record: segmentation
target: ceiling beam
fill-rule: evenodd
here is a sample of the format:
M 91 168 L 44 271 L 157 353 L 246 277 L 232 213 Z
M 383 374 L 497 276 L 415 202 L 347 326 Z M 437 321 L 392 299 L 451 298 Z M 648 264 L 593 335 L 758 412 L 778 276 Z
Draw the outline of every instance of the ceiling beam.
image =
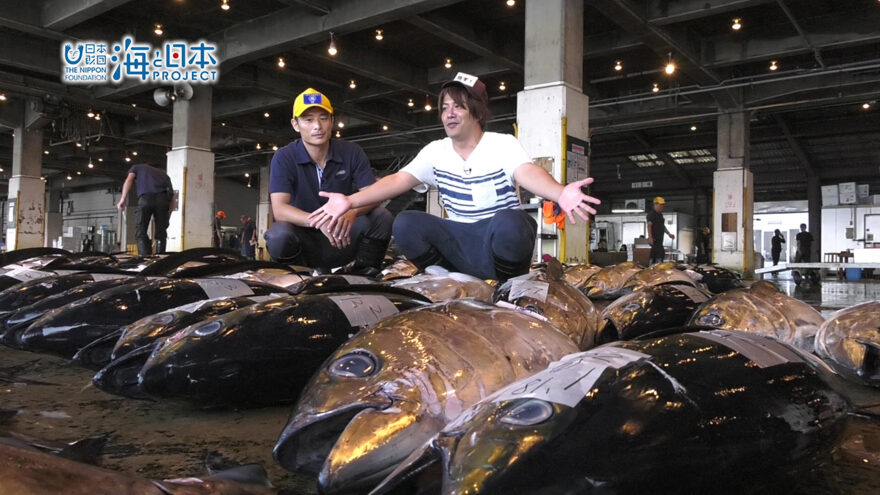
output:
M 19 69 L 55 77 L 60 77 L 61 72 L 60 49 L 59 43 L 55 41 L 19 35 L 13 32 L 3 31 L 0 35 L 0 65 L 10 66 Z
M 785 117 L 779 114 L 775 114 L 774 117 L 776 122 L 783 134 L 789 146 L 808 176 L 815 177 L 819 175 L 815 164 L 810 158 L 797 139 L 792 134 L 789 123 Z
M 483 27 L 479 28 L 463 23 L 460 17 L 453 17 L 446 15 L 435 13 L 429 18 L 422 16 L 414 16 L 406 20 L 412 25 L 424 31 L 431 33 L 441 40 L 451 43 L 472 53 L 504 66 L 508 69 L 521 74 L 524 73 L 522 52 L 517 53 L 509 43 L 505 44 L 500 43 Z
M 41 24 L 44 28 L 56 31 L 63 31 L 92 18 L 96 17 L 112 9 L 125 4 L 133 0 L 48 0 L 43 2 L 41 18 Z
M 291 6 L 300 6 L 305 8 L 309 12 L 316 15 L 328 15 L 331 11 L 330 5 L 332 1 L 328 0 L 278 0 L 283 4 Z
M 642 132 L 633 132 L 632 134 L 636 141 L 649 152 L 658 156 L 664 163 L 666 167 L 682 180 L 689 187 L 693 187 L 693 180 L 691 176 L 685 172 L 682 168 L 667 152 L 657 149 Z
M 770 3 L 775 0 L 680 0 L 676 1 L 664 0 L 648 0 L 646 8 L 648 21 L 656 25 L 664 25 L 708 17 L 730 12 L 740 11 L 747 8 Z

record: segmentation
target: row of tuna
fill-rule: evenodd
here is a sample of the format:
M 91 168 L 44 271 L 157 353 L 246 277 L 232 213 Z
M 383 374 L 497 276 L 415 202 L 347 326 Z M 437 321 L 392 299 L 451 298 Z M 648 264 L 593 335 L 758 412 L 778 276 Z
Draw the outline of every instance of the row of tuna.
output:
M 684 433 L 675 424 L 706 424 L 713 416 L 699 416 L 716 407 L 711 395 L 687 394 L 691 378 L 718 376 L 724 390 L 736 388 L 749 364 L 783 354 L 785 363 L 820 369 L 808 355 L 814 349 L 843 372 L 877 385 L 877 307 L 856 307 L 826 322 L 809 306 L 783 295 L 769 282 L 721 292 L 742 284 L 736 276 L 715 267 L 692 267 L 661 264 L 646 269 L 627 263 L 604 269 L 583 265 L 566 270 L 552 264 L 496 287 L 462 274 L 436 273 L 398 279 L 390 287 L 350 283 L 367 281 L 335 276 L 304 280 L 286 271 L 284 287 L 254 280 L 270 271 L 223 259 L 228 278 L 143 280 L 101 292 L 48 311 L 28 325 L 5 326 L 4 343 L 71 356 L 90 366 L 108 363 L 95 377 L 96 386 L 121 395 L 184 398 L 205 405 L 255 405 L 298 400 L 289 423 L 275 447 L 275 457 L 285 468 L 316 475 L 322 493 L 364 492 L 379 484 L 378 492 L 411 490 L 413 484 L 428 484 L 445 493 L 507 493 L 539 483 L 553 493 L 587 493 L 599 485 L 615 486 L 613 450 L 641 440 L 641 428 L 664 433 L 672 444 Z M 515 473 L 514 464 L 545 444 L 534 435 L 544 424 L 572 449 L 610 453 L 597 456 L 605 471 L 573 465 L 569 479 L 552 486 L 544 476 L 521 474 L 497 482 L 494 472 Z M 581 417 L 572 411 L 588 398 L 592 414 L 612 415 L 623 425 L 616 430 L 606 422 L 584 427 L 585 444 L 577 445 L 554 419 Z M 449 440 L 469 428 L 492 423 L 508 433 L 487 432 L 487 446 L 459 455 Z M 612 407 L 635 383 L 640 391 L 654 390 L 651 405 L 662 404 L 669 415 L 652 423 L 644 415 L 643 398 L 631 397 Z M 552 373 L 552 377 L 590 376 L 558 391 L 540 373 Z M 610 399 L 597 399 L 599 379 L 619 380 L 625 368 L 632 381 L 608 385 Z M 172 274 L 212 273 L 211 263 L 185 269 L 171 268 L 166 258 L 163 270 Z M 769 387 L 779 403 L 801 408 L 789 389 Z M 598 298 L 619 297 L 600 312 L 587 295 Z M 736 438 L 737 429 L 717 429 L 715 439 Z M 710 332 L 681 333 L 681 326 L 721 329 Z M 829 406 L 835 418 L 845 416 L 848 407 Z M 681 364 L 681 378 L 668 371 L 670 363 Z M 805 432 L 782 432 L 801 444 L 811 439 L 794 438 Z M 66 347 L 58 344 L 69 330 L 74 330 Z M 521 401 L 509 390 L 533 393 Z M 513 426 L 525 432 L 523 439 L 508 432 Z M 748 365 L 731 365 L 736 354 Z M 654 456 L 663 451 L 646 449 L 643 456 Z M 782 413 L 777 407 L 756 417 Z M 151 315 L 139 320 L 141 305 Z M 809 385 L 820 389 L 825 382 L 812 380 Z M 555 465 L 544 451 L 535 454 Z M 516 477 L 533 477 L 530 485 Z M 427 461 L 438 454 L 443 462 Z M 428 471 L 438 475 L 426 482 Z M 592 409 L 610 407 L 600 414 Z

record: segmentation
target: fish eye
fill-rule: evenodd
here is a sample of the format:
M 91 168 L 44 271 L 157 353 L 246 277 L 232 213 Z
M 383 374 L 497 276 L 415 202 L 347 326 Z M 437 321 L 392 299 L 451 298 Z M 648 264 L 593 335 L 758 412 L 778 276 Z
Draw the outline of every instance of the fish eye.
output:
M 715 313 L 709 313 L 699 318 L 698 323 L 705 326 L 714 327 L 720 327 L 724 322 L 723 318 L 719 315 Z
M 192 332 L 195 334 L 201 336 L 206 336 L 215 333 L 222 327 L 222 323 L 219 321 L 214 321 L 207 324 L 198 327 Z
M 159 315 L 152 319 L 151 324 L 165 325 L 171 323 L 175 317 L 170 313 L 168 314 L 163 314 Z
M 339 377 L 354 378 L 363 378 L 374 374 L 378 367 L 376 358 L 371 353 L 364 351 L 357 351 L 345 355 L 337 359 L 330 365 L 328 370 L 331 375 Z
M 500 422 L 514 426 L 533 426 L 541 423 L 553 416 L 553 408 L 550 403 L 539 399 L 529 399 L 513 406 L 506 411 L 500 419 Z

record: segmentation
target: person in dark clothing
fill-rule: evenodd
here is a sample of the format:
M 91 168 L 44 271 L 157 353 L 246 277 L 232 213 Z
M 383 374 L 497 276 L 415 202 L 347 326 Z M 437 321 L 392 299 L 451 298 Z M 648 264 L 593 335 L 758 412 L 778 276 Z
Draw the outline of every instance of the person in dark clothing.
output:
M 776 228 L 774 235 L 771 239 L 771 255 L 774 266 L 778 265 L 779 260 L 782 249 L 782 244 L 786 243 L 785 239 L 780 230 Z
M 273 156 L 270 171 L 269 193 L 275 222 L 264 235 L 268 252 L 273 260 L 312 267 L 321 272 L 353 262 L 350 272 L 371 276 L 378 274 L 390 240 L 393 218 L 390 212 L 376 202 L 349 211 L 334 224 L 314 228 L 309 225 L 308 216 L 328 201 L 318 195 L 327 192 L 352 194 L 373 184 L 375 180 L 368 158 L 362 148 L 356 144 L 339 139 L 330 139 L 334 121 L 332 105 L 327 97 L 311 87 L 297 96 L 294 102 L 291 124 L 294 130 L 300 134 L 300 138 L 278 150 Z
M 806 224 L 801 224 L 800 227 L 801 231 L 796 236 L 796 243 L 797 249 L 795 262 L 801 262 L 806 263 L 810 262 L 811 254 L 811 247 L 813 240 L 813 236 L 806 230 L 807 228 Z
M 224 247 L 223 243 L 222 226 L 222 220 L 226 218 L 227 216 L 223 210 L 219 210 L 215 215 L 213 224 L 212 233 L 212 247 L 219 248 Z
M 255 260 L 256 232 L 255 222 L 247 215 L 241 215 L 240 219 L 242 223 L 242 228 L 240 244 L 241 255 L 247 259 Z
M 664 235 L 669 235 L 672 240 L 676 237 L 668 231 L 665 226 L 665 221 L 662 213 L 665 206 L 665 200 L 659 196 L 654 198 L 653 203 L 653 209 L 647 214 L 648 239 L 651 246 L 650 259 L 650 265 L 664 261 L 665 251 L 663 244 Z
M 137 244 L 138 254 L 143 256 L 152 254 L 152 243 L 149 238 L 148 231 L 151 217 L 155 223 L 156 254 L 165 253 L 167 236 L 167 230 L 173 202 L 173 188 L 170 177 L 163 171 L 147 164 L 136 164 L 130 168 L 122 189 L 122 193 L 117 208 L 121 211 L 125 211 L 128 195 L 134 184 L 136 188 L 136 193 L 138 197 L 138 209 L 136 215 L 135 235 Z
M 697 250 L 697 264 L 706 264 L 710 263 L 710 257 L 711 229 L 707 226 L 705 226 L 698 231 L 695 242 Z

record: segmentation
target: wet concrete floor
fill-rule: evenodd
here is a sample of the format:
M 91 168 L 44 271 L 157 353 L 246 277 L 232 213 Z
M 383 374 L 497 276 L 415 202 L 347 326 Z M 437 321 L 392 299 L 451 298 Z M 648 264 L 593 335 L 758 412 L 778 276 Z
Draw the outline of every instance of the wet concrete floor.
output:
M 162 479 L 206 474 L 205 459 L 210 454 L 219 454 L 227 461 L 240 464 L 259 463 L 268 471 L 270 481 L 284 494 L 316 494 L 314 479 L 289 473 L 275 463 L 271 455 L 272 447 L 287 421 L 292 405 L 235 411 L 205 411 L 186 404 L 141 401 L 112 396 L 90 386 L 93 372 L 56 357 L 0 347 L 0 409 L 16 409 L 19 413 L 0 428 L 55 442 L 70 442 L 93 435 L 109 434 L 109 442 L 100 460 L 100 466 L 147 478 Z M 827 481 L 835 481 L 830 489 L 816 485 L 808 493 L 880 493 L 880 428 L 875 420 L 852 427 L 843 448 L 835 452 L 835 457 L 828 465 L 834 468 L 820 476 Z M 789 275 L 781 274 L 778 278 L 767 277 L 785 292 L 814 306 L 827 318 L 835 311 L 864 301 L 880 299 L 880 280 L 840 281 L 829 277 L 814 286 L 796 285 Z

